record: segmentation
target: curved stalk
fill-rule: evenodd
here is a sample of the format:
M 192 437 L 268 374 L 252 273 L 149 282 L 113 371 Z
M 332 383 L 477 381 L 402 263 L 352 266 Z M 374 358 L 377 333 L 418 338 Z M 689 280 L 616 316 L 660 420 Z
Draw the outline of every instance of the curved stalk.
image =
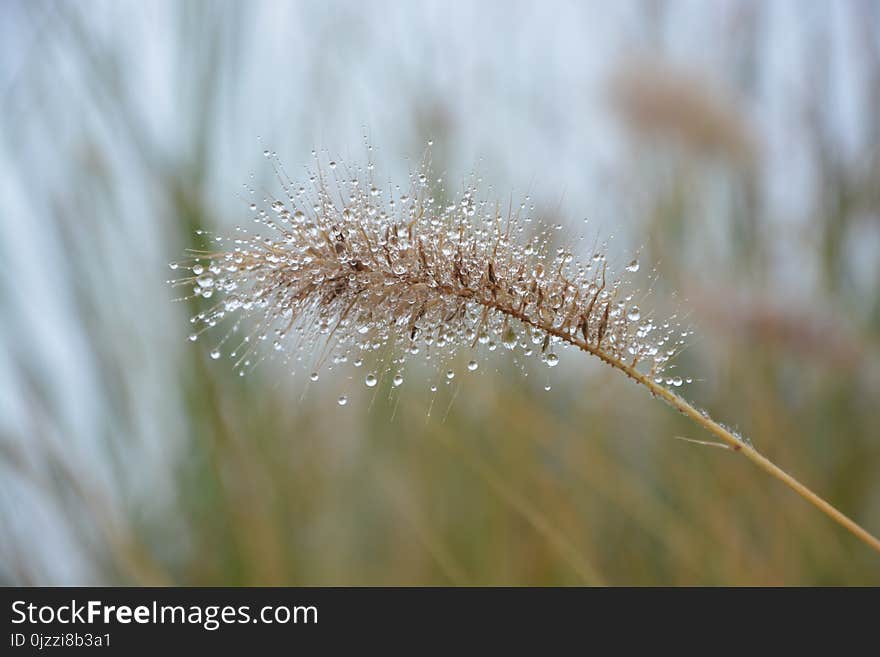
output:
M 523 313 L 517 313 L 490 302 L 482 301 L 494 309 L 516 317 L 518 320 L 547 332 L 591 355 L 595 356 L 612 367 L 622 372 L 639 384 L 648 389 L 654 397 L 658 397 L 714 435 L 733 450 L 740 453 L 770 475 L 784 484 L 877 552 L 880 553 L 880 540 L 770 460 L 751 445 L 737 437 L 730 431 L 710 417 L 707 413 L 696 408 L 687 401 L 667 388 L 656 383 L 649 377 L 597 347 L 558 329 L 537 324 Z

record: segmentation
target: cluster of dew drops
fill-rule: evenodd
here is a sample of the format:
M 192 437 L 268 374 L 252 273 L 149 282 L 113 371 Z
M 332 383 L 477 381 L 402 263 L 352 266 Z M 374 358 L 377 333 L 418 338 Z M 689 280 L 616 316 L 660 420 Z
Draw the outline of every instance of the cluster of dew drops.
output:
M 273 308 L 265 287 L 266 272 L 251 261 L 248 255 L 262 249 L 265 261 L 273 262 L 277 238 L 266 238 L 238 225 L 232 237 L 213 236 L 205 231 L 196 231 L 205 247 L 184 261 L 170 263 L 170 269 L 187 271 L 187 276 L 169 281 L 172 285 L 188 287 L 192 293 L 180 300 L 199 298 L 208 302 L 190 320 L 198 328 L 188 336 L 195 343 L 202 333 L 231 319 L 231 323 L 209 353 L 216 360 L 227 354 L 241 377 L 266 359 L 279 359 L 294 373 L 305 370 L 311 382 L 319 381 L 319 369 L 342 368 L 347 362 L 363 373 L 346 377 L 349 381 L 359 377 L 367 389 L 375 389 L 387 378 L 389 392 L 404 385 L 404 371 L 408 356 L 420 355 L 435 368 L 438 380 L 428 382 L 431 394 L 438 392 L 438 382 L 450 386 L 456 379 L 455 368 L 449 367 L 458 346 L 474 344 L 494 353 L 499 345 L 514 355 L 514 362 L 525 377 L 530 373 L 521 358 L 537 353 L 548 368 L 554 368 L 561 362 L 554 346 L 570 346 L 559 338 L 523 325 L 516 330 L 510 322 L 493 318 L 487 327 L 477 322 L 478 309 L 474 310 L 471 325 L 458 335 L 440 333 L 423 337 L 421 346 L 414 340 L 398 354 L 387 334 L 372 335 L 357 343 L 351 336 L 376 332 L 366 323 L 349 332 L 342 332 L 328 355 L 325 338 L 336 329 L 325 319 L 316 327 L 308 323 L 308 313 L 304 313 L 304 321 L 290 321 L 290 310 Z M 326 184 L 319 172 L 323 169 L 332 173 L 344 168 L 352 186 L 363 190 L 367 212 L 375 221 L 398 216 L 412 201 L 413 189 L 422 191 L 429 207 L 434 201 L 432 190 L 442 189 L 443 178 L 432 178 L 427 156 L 410 176 L 410 191 L 390 184 L 385 189 L 373 184 L 372 146 L 368 145 L 368 165 L 348 167 L 326 156 L 324 168 L 317 153 L 312 151 L 315 169 L 306 172 L 310 184 L 296 186 L 287 175 L 276 153 L 264 150 L 287 197 L 288 203 L 267 192 L 260 203 L 253 183 L 245 185 L 245 202 L 259 228 L 288 235 L 287 243 L 294 241 L 285 227 L 303 226 L 322 211 L 318 186 Z M 612 316 L 623 314 L 631 324 L 641 324 L 634 339 L 642 339 L 657 327 L 628 296 L 613 309 Z M 445 212 L 462 212 L 471 217 L 488 202 L 476 200 L 476 187 L 467 188 L 460 201 L 446 206 Z M 543 241 L 533 239 L 522 248 L 523 257 L 530 257 L 549 244 L 548 234 L 563 227 L 558 224 L 547 228 Z M 693 379 L 658 373 L 653 380 L 676 388 Z M 660 362 L 670 359 L 691 331 L 683 330 Z M 481 366 L 476 357 L 468 359 L 465 369 L 468 374 L 477 373 Z M 636 258 L 623 267 L 630 275 L 641 268 Z M 597 250 L 592 258 L 594 264 L 604 263 L 605 253 Z M 519 211 L 535 211 L 527 195 Z M 631 355 L 639 352 L 640 346 L 636 341 L 629 347 Z M 338 405 L 347 406 L 348 395 L 339 395 Z M 520 231 L 533 220 L 526 216 L 521 220 Z M 559 248 L 558 253 L 568 263 L 572 258 Z M 382 195 L 389 194 L 390 200 L 382 205 Z M 669 322 L 661 326 L 671 334 Z M 549 379 L 543 389 L 551 390 Z M 343 219 L 349 210 L 341 209 Z M 222 301 L 210 301 L 217 295 Z

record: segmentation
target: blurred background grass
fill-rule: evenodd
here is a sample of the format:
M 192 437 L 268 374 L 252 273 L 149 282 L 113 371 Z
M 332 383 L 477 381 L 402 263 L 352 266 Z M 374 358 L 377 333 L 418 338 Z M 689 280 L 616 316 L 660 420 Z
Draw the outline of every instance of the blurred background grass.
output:
M 464 3 L 5 2 L 0 5 L 0 220 L 0 581 L 7 584 L 880 584 L 880 561 L 864 546 L 736 455 L 671 439 L 704 435 L 620 377 L 583 358 L 566 357 L 550 378 L 541 364 L 525 371 L 499 357 L 440 392 L 433 404 L 417 371 L 409 371 L 400 398 L 354 390 L 344 375 L 311 383 L 268 364 L 242 380 L 226 361 L 210 362 L 208 344 L 186 342 L 192 305 L 171 303 L 167 264 L 194 243 L 195 229 L 227 231 L 246 215 L 238 192 L 252 171 L 258 184 L 272 185 L 262 145 L 276 149 L 292 172 L 301 171 L 313 146 L 358 160 L 365 128 L 384 175 L 399 179 L 430 137 L 446 180 L 459 180 L 476 167 L 502 198 L 529 193 L 543 216 L 567 226 L 566 235 L 613 235 L 609 255 L 621 263 L 640 247 L 645 282 L 657 263 L 656 303 L 685 311 L 698 334 L 679 366 L 696 380 L 684 394 L 747 435 L 761 450 L 875 533 L 880 532 L 880 121 L 880 6 L 875 2 L 784 2 Z M 352 397 L 345 409 L 335 403 L 342 389 Z

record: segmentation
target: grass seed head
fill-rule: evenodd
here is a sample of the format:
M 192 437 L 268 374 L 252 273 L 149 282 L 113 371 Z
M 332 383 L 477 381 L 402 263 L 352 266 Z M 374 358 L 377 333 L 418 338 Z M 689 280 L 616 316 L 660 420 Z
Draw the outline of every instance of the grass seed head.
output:
M 453 199 L 432 175 L 428 153 L 403 187 L 376 182 L 373 167 L 315 161 L 306 185 L 293 184 L 273 154 L 269 155 L 283 194 L 250 205 L 256 229 L 237 227 L 232 238 L 213 238 L 213 250 L 193 251 L 188 261 L 173 264 L 190 274 L 172 283 L 190 287 L 194 296 L 212 300 L 192 321 L 198 328 L 191 338 L 216 325 L 229 324 L 210 356 L 230 355 L 241 375 L 267 355 L 292 364 L 303 363 L 315 381 L 319 368 L 349 362 L 359 365 L 370 353 L 400 386 L 405 358 L 419 354 L 442 373 L 459 350 L 494 351 L 499 346 L 556 366 L 560 350 L 572 344 L 643 369 L 661 381 L 663 370 L 681 346 L 684 335 L 673 321 L 660 321 L 639 309 L 638 293 L 624 277 L 640 268 L 635 259 L 618 275 L 612 272 L 602 248 L 579 261 L 572 248 L 554 247 L 556 229 L 528 217 L 531 207 L 504 205 L 482 196 L 476 177 Z M 375 374 L 369 373 L 365 385 L 375 386 Z M 480 356 L 472 354 L 467 358 L 476 365 Z

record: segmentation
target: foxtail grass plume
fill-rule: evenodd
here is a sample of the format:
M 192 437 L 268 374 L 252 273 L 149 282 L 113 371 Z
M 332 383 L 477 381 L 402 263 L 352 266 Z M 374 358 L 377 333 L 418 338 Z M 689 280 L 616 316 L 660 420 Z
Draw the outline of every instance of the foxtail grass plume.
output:
M 721 445 L 744 456 L 880 553 L 880 540 L 762 455 L 753 445 L 672 391 L 683 379 L 663 374 L 689 334 L 673 319 L 659 320 L 640 307 L 645 301 L 625 278 L 640 268 L 635 260 L 614 274 L 601 247 L 581 262 L 569 246 L 555 247 L 553 228 L 531 218 L 532 206 L 505 204 L 482 196 L 475 175 L 455 197 L 431 171 L 430 150 L 403 186 L 376 180 L 372 162 L 358 167 L 316 158 L 306 184 L 294 184 L 273 153 L 266 152 L 279 181 L 282 194 L 249 203 L 254 228 L 239 226 L 232 237 L 212 237 L 211 249 L 192 251 L 188 259 L 170 266 L 188 273 L 171 283 L 189 288 L 193 296 L 214 301 L 192 318 L 194 342 L 202 332 L 219 325 L 228 326 L 211 351 L 212 359 L 228 354 L 242 376 L 265 357 L 278 357 L 295 370 L 306 365 L 314 382 L 323 366 L 361 365 L 367 356 L 377 366 L 362 379 L 368 388 L 375 387 L 382 376 L 389 374 L 393 388 L 403 384 L 406 358 L 419 356 L 449 382 L 457 373 L 447 366 L 462 349 L 471 353 L 468 372 L 479 368 L 479 351 L 502 349 L 539 357 L 549 368 L 558 364 L 560 350 L 573 346 L 623 373 L 713 435 Z M 348 396 L 339 397 L 340 407 L 347 404 Z
M 191 319 L 197 328 L 190 337 L 195 341 L 202 331 L 230 320 L 230 326 L 211 352 L 212 358 L 229 355 L 242 375 L 269 354 L 308 372 L 314 381 L 322 367 L 361 362 L 372 354 L 382 369 L 363 375 L 368 388 L 386 373 L 395 387 L 403 384 L 406 359 L 418 356 L 436 368 L 440 376 L 452 380 L 456 371 L 448 368 L 460 350 L 469 352 L 468 372 L 478 369 L 481 351 L 510 350 L 522 356 L 536 356 L 550 368 L 558 364 L 561 350 L 578 340 L 598 355 L 634 366 L 659 382 L 686 335 L 673 320 L 658 320 L 642 310 L 639 294 L 625 279 L 640 268 L 637 259 L 613 273 L 602 247 L 580 262 L 570 247 L 553 245 L 555 228 L 531 217 L 533 206 L 501 203 L 482 196 L 475 176 L 455 197 L 431 171 L 430 150 L 403 186 L 377 181 L 372 163 L 357 167 L 315 157 L 306 185 L 291 182 L 274 153 L 267 153 L 280 185 L 279 196 L 266 196 L 250 204 L 251 225 L 237 227 L 233 238 L 213 238 L 217 250 L 193 251 L 189 260 L 171 266 L 189 272 L 172 283 L 190 288 L 194 296 L 218 300 Z M 668 385 L 682 385 L 681 377 L 667 377 Z

